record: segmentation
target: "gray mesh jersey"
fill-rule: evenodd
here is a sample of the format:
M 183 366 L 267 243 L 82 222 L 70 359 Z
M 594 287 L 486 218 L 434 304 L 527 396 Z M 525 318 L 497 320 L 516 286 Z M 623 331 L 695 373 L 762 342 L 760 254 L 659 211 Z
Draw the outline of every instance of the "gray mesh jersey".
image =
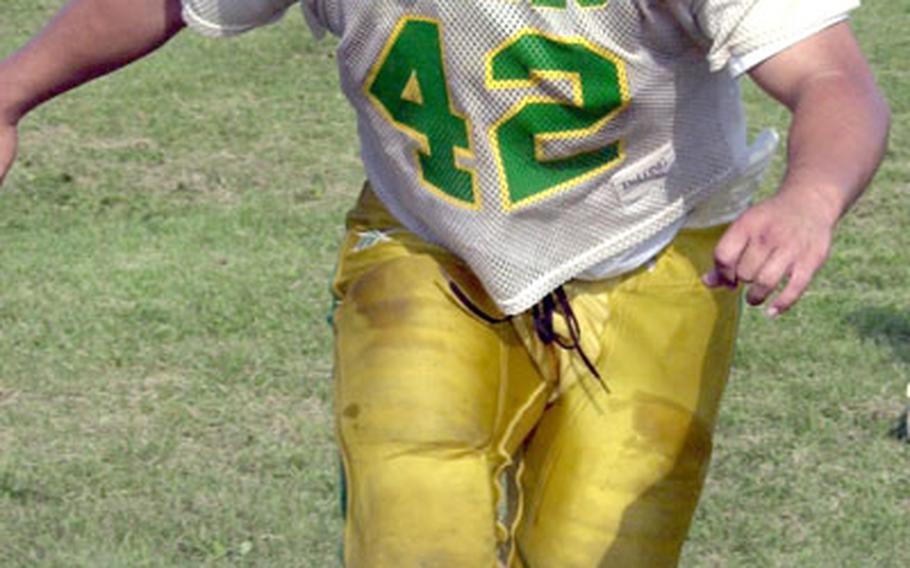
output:
M 555 287 L 589 269 L 640 249 L 663 245 L 683 223 L 704 225 L 728 220 L 743 210 L 767 150 L 756 160 L 748 148 L 736 74 L 843 17 L 859 2 L 848 0 L 302 0 L 308 21 L 342 38 L 337 52 L 343 88 L 356 110 L 364 164 L 374 191 L 407 228 L 457 254 L 471 266 L 497 304 L 507 313 L 522 312 Z M 184 0 L 188 23 L 206 33 L 230 35 L 277 19 L 294 0 Z

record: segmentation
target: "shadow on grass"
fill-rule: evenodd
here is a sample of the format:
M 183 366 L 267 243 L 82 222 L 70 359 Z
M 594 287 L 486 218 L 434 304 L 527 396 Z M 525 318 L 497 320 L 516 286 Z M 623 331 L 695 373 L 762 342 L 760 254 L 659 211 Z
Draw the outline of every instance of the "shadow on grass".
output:
M 900 361 L 910 364 L 910 311 L 891 306 L 866 307 L 853 312 L 847 316 L 847 322 L 853 326 L 863 337 L 885 345 L 889 346 Z
M 5 499 L 17 504 L 31 505 L 39 503 L 55 502 L 59 501 L 54 496 L 50 495 L 39 489 L 28 486 L 8 472 L 0 472 L 0 500 Z
M 888 346 L 898 361 L 910 365 L 910 311 L 891 306 L 865 307 L 853 312 L 847 316 L 846 321 L 854 327 L 862 337 L 884 345 Z M 898 418 L 894 427 L 890 432 L 891 436 L 905 442 L 910 442 L 910 405 Z M 908 386 L 908 396 L 910 396 L 910 386 Z

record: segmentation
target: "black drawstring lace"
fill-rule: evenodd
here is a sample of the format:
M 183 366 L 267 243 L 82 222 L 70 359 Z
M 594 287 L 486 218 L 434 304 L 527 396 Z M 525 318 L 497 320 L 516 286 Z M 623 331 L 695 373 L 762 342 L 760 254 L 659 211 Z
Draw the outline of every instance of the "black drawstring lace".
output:
M 463 305 L 464 307 L 468 308 L 471 313 L 480 319 L 490 324 L 500 324 L 510 321 L 513 317 L 507 315 L 501 318 L 491 316 L 485 312 L 470 299 L 450 277 L 448 281 L 450 289 L 453 293 Z
M 555 344 L 566 351 L 574 351 L 579 355 L 586 367 L 598 381 L 606 393 L 608 388 L 597 370 L 581 346 L 580 337 L 581 329 L 563 286 L 559 286 L 530 309 L 534 323 L 535 331 L 539 339 L 546 345 Z M 490 324 L 501 324 L 511 320 L 512 316 L 507 315 L 501 318 L 491 316 L 485 312 L 470 299 L 451 278 L 447 278 L 452 292 L 461 303 L 473 314 L 480 319 Z M 568 340 L 556 333 L 553 323 L 554 313 L 561 313 L 566 321 L 569 334 Z
M 565 350 L 574 350 L 580 357 L 588 369 L 606 391 L 606 386 L 601 376 L 581 346 L 580 337 L 581 330 L 576 317 L 563 287 L 559 286 L 532 308 L 532 315 L 538 337 L 546 344 L 554 343 Z M 553 326 L 553 314 L 559 312 L 565 318 L 569 334 L 569 341 L 557 334 Z

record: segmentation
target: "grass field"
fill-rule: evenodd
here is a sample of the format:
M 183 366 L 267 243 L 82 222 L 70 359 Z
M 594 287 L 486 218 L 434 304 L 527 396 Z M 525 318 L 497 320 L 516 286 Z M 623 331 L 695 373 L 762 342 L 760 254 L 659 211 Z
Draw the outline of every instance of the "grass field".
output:
M 327 284 L 343 216 L 361 182 L 352 116 L 338 90 L 332 42 L 313 42 L 297 15 L 239 41 L 219 42 L 184 34 L 152 58 L 42 108 L 23 123 L 21 155 L 0 196 L 0 566 L 335 566 L 338 548 L 337 463 L 330 423 L 330 334 L 324 318 L 328 304 Z M 910 565 L 910 447 L 889 437 L 910 378 L 910 192 L 910 0 L 869 0 L 853 22 L 893 107 L 892 149 L 872 191 L 843 224 L 831 263 L 795 312 L 771 323 L 754 310 L 747 313 L 718 434 L 715 463 L 682 566 L 902 567 Z M 0 22 L 0 53 L 8 53 L 40 25 L 63 0 L 4 0 Z M 753 125 L 785 127 L 786 114 L 750 88 L 746 88 Z

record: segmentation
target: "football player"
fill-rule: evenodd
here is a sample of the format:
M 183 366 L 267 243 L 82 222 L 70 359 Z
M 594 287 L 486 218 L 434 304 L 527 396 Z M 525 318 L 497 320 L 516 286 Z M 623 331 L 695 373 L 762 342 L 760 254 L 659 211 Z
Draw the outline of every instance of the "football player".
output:
M 346 489 L 345 562 L 351 566 L 524 566 L 529 567 L 674 566 L 677 562 L 705 478 L 717 408 L 731 362 L 742 283 L 746 300 L 775 316 L 793 307 L 826 259 L 837 222 L 868 184 L 883 156 L 890 114 L 846 21 L 854 0 L 301 0 L 312 28 L 336 34 L 342 87 L 356 111 L 367 183 L 351 213 L 334 283 L 336 340 L 335 407 Z M 34 40 L 0 64 L 0 175 L 8 169 L 15 151 L 17 122 L 35 105 L 156 49 L 186 24 L 209 36 L 231 36 L 279 19 L 296 0 L 72 0 Z M 749 201 L 776 143 L 769 132 L 749 147 L 737 80 L 745 74 L 792 112 L 786 172 L 774 197 L 753 206 Z

